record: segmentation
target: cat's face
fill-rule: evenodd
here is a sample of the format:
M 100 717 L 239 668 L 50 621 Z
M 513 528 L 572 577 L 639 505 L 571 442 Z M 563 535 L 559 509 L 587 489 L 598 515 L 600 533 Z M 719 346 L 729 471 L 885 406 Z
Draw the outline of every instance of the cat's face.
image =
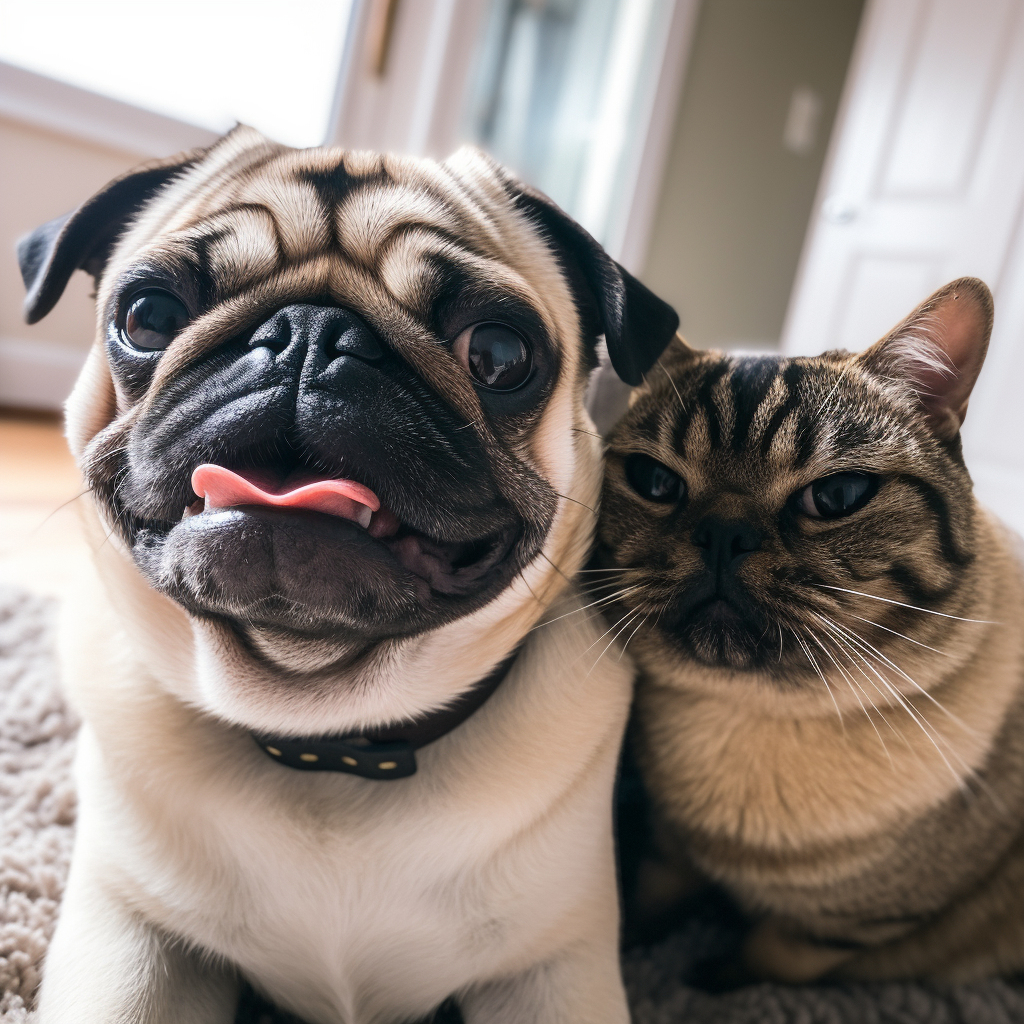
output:
M 982 284 L 959 282 L 935 296 L 867 354 L 831 352 L 815 358 L 737 357 L 695 352 L 679 342 L 670 349 L 610 438 L 599 535 L 602 562 L 611 569 L 606 593 L 617 593 L 624 638 L 636 630 L 630 647 L 640 657 L 757 673 L 785 685 L 865 671 L 900 644 L 929 644 L 954 620 L 913 610 L 908 605 L 963 616 L 974 596 L 975 507 L 957 433 L 982 358 L 991 322 L 991 302 Z

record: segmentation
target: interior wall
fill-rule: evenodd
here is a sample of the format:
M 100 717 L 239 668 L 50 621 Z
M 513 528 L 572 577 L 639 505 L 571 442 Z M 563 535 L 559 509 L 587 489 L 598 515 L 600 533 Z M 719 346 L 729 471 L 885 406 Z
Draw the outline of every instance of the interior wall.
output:
M 832 127 L 865 0 L 703 0 L 643 275 L 645 283 L 677 308 L 686 339 L 700 347 L 772 348 L 777 346 Z M 800 139 L 799 111 L 791 111 L 795 91 L 804 91 L 804 137 Z M 814 96 L 820 105 L 815 117 Z
M 110 148 L 0 117 L 0 194 L 5 198 L 0 207 L 0 405 L 49 408 L 57 407 L 68 392 L 95 332 L 91 277 L 76 271 L 61 301 L 47 317 L 31 327 L 24 322 L 22 312 L 24 289 L 15 256 L 15 245 L 19 237 L 46 221 L 71 211 L 115 176 L 142 161 L 142 155 Z

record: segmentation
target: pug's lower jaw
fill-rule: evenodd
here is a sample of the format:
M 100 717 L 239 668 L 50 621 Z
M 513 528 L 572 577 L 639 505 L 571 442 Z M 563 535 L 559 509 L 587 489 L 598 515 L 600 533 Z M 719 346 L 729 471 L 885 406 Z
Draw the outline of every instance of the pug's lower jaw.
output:
M 502 591 L 541 548 L 553 503 L 550 498 L 540 507 L 549 513 L 528 523 L 491 490 L 489 506 L 470 518 L 469 528 L 447 525 L 437 510 L 422 502 L 405 521 L 383 504 L 370 528 L 338 516 L 304 508 L 283 508 L 253 504 L 222 508 L 203 508 L 203 499 L 193 496 L 178 523 L 141 520 L 122 508 L 116 516 L 136 563 L 153 587 L 198 616 L 214 616 L 362 644 L 437 627 L 472 612 Z M 265 462 L 279 478 L 290 474 L 279 459 Z M 486 473 L 481 480 L 467 481 L 467 489 L 487 489 Z M 378 490 L 397 493 L 398 483 Z
M 187 517 L 166 532 L 150 527 L 141 530 L 132 555 L 153 586 L 198 616 L 214 615 L 365 644 L 434 627 L 467 613 L 504 588 L 518 570 L 520 545 L 515 527 L 476 543 L 445 544 L 408 532 L 389 545 L 350 522 L 314 512 L 242 507 L 201 513 Z M 402 545 L 408 539 L 435 565 L 422 575 L 402 564 Z M 460 550 L 473 559 L 463 566 L 456 562 Z

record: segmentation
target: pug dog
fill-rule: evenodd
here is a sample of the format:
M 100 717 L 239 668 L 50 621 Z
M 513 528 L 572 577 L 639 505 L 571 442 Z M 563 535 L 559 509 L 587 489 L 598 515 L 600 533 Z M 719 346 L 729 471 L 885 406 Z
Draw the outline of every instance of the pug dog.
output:
M 67 435 L 90 491 L 86 513 L 96 572 L 66 609 L 60 650 L 67 688 L 84 721 L 76 765 L 81 808 L 73 863 L 40 994 L 41 1024 L 228 1024 L 243 980 L 310 1024 L 367 1024 L 419 1020 L 452 999 L 468 1024 L 628 1021 L 617 956 L 618 910 L 611 824 L 613 776 L 632 691 L 629 667 L 602 654 L 612 642 L 571 581 L 589 553 L 601 483 L 601 444 L 582 403 L 600 335 L 621 378 L 636 384 L 676 332 L 676 314 L 612 261 L 567 215 L 474 149 L 442 162 L 326 149 L 292 150 L 239 127 L 210 149 L 141 168 L 116 180 L 71 215 L 41 227 L 19 245 L 30 323 L 50 311 L 76 267 L 96 277 L 97 339 L 67 407 Z

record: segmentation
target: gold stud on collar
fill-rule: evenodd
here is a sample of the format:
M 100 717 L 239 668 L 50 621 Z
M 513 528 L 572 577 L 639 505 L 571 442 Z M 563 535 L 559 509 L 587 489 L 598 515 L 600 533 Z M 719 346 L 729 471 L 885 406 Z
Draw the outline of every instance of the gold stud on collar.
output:
M 301 753 L 299 756 L 302 761 L 309 762 L 315 762 L 319 760 L 318 755 L 311 753 Z
M 343 756 L 341 759 L 344 764 L 351 766 L 357 766 L 358 762 L 356 759 L 349 756 Z
M 397 767 L 397 762 L 393 761 L 386 761 L 378 764 L 378 769 L 383 770 L 388 770 L 393 769 Z
M 276 757 L 281 757 L 281 752 L 278 748 L 271 746 L 267 746 L 265 749 L 271 754 Z

